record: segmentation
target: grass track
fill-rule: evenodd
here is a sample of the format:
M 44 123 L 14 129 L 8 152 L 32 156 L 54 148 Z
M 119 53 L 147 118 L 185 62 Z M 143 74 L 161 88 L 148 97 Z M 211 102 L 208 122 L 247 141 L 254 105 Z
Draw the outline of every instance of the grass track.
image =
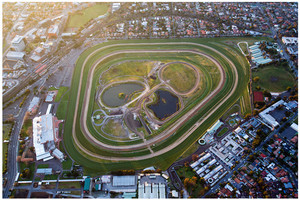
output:
M 150 159 L 140 161 L 126 162 L 114 162 L 114 165 L 108 164 L 112 162 L 101 162 L 101 159 L 97 162 L 92 161 L 86 157 L 81 155 L 81 153 L 76 150 L 73 143 L 70 138 L 66 140 L 67 134 L 64 135 L 65 143 L 67 149 L 72 156 L 77 162 L 86 166 L 90 167 L 85 169 L 89 172 L 89 169 L 94 169 L 98 170 L 102 172 L 110 171 L 118 169 L 142 168 L 146 166 L 150 166 L 156 163 L 156 166 L 161 167 L 163 170 L 167 167 L 182 154 L 184 148 L 189 146 L 201 136 L 209 126 L 225 112 L 227 108 L 231 106 L 241 94 L 242 88 L 245 88 L 248 82 L 247 76 L 239 76 L 239 82 L 242 84 L 239 84 L 237 89 L 233 96 L 230 97 L 224 104 L 221 109 L 217 111 L 203 124 L 186 140 L 177 147 L 166 153 L 157 157 Z M 225 55 L 235 63 L 233 64 L 240 66 L 244 64 L 238 62 L 232 54 L 225 50 L 219 47 L 210 44 L 209 46 L 211 46 L 218 50 Z M 76 84 L 76 77 L 79 77 L 78 74 L 81 71 L 76 67 L 73 78 L 72 83 L 72 88 L 78 87 L 78 83 Z M 191 119 L 189 124 L 192 124 L 199 119 L 203 113 L 201 112 Z M 89 52 L 98 47 L 93 47 L 81 55 L 86 57 L 89 53 Z M 188 40 L 184 40 L 184 41 L 195 42 L 207 42 L 201 39 L 195 40 Z M 72 89 L 72 91 L 70 99 L 76 95 L 76 89 Z M 239 74 L 243 75 L 243 67 L 237 69 Z M 74 110 L 70 109 L 69 110 L 68 116 L 71 116 L 74 114 Z M 65 133 L 70 134 L 70 127 L 66 126 Z M 74 102 L 71 101 L 69 104 L 69 108 L 72 108 L 72 103 L 74 107 Z M 182 132 L 185 129 L 190 127 L 185 126 L 178 132 Z M 79 59 L 77 63 L 78 67 L 83 61 Z M 67 119 L 67 123 L 71 121 L 69 117 Z M 125 43 L 133 41 L 121 41 Z M 212 41 L 217 41 L 215 37 Z M 137 42 L 145 42 L 143 41 L 134 41 Z M 159 42 L 163 42 L 163 40 L 159 40 Z M 153 42 L 158 40 L 152 40 Z M 194 48 L 193 46 L 188 48 Z M 178 41 L 183 41 L 181 40 L 175 40 Z

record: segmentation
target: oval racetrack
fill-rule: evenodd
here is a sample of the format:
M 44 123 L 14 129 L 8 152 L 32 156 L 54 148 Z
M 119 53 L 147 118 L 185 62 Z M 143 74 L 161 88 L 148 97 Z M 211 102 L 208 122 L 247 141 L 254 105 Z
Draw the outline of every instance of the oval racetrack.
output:
M 136 43 L 116 44 L 110 45 L 97 49 L 86 58 L 83 64 L 81 71 L 75 109 L 75 113 L 72 126 L 72 136 L 76 147 L 83 153 L 95 158 L 113 161 L 137 161 L 152 158 L 163 154 L 171 150 L 176 147 L 185 140 L 203 123 L 217 110 L 226 102 L 236 90 L 238 82 L 238 73 L 236 67 L 231 60 L 230 60 L 224 55 L 211 47 L 201 44 L 186 42 L 172 42 L 170 43 Z M 170 145 L 160 150 L 146 155 L 130 157 L 112 157 L 100 155 L 90 151 L 82 145 L 76 135 L 76 125 L 78 113 L 82 84 L 84 84 L 82 80 L 84 68 L 90 58 L 98 52 L 111 47 L 122 46 L 165 45 L 167 44 L 177 44 L 180 48 L 180 45 L 190 45 L 199 46 L 203 48 L 206 48 L 216 53 L 227 61 L 233 71 L 235 80 L 233 81 L 234 83 L 228 93 L 223 96 L 215 105 L 211 107 L 209 112 L 196 123 L 192 128 L 193 129 L 186 132 L 174 142 Z M 220 92 L 225 84 L 226 80 L 226 74 L 221 64 L 213 57 L 205 53 L 192 49 L 180 49 L 176 50 L 172 49 L 156 50 L 139 50 L 126 50 L 116 51 L 101 57 L 95 62 L 93 64 L 88 74 L 82 107 L 80 119 L 81 130 L 85 137 L 94 145 L 106 150 L 127 152 L 147 148 L 160 142 L 172 136 L 179 128 L 196 114 L 200 109 Z M 86 124 L 88 117 L 87 115 L 94 73 L 97 66 L 106 59 L 112 56 L 119 55 L 124 53 L 128 54 L 141 53 L 191 53 L 207 57 L 214 62 L 220 72 L 221 77 L 218 86 L 196 106 L 195 106 L 185 114 L 178 119 L 174 124 L 158 135 L 139 144 L 116 146 L 104 143 L 96 139 L 89 131 Z

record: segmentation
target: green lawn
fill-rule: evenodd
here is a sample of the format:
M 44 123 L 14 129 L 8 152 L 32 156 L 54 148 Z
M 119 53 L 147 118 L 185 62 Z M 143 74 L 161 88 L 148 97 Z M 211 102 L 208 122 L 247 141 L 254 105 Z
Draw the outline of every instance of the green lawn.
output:
M 63 96 L 57 110 L 56 116 L 57 114 L 57 118 L 61 120 L 61 119 L 65 119 L 65 118 L 67 111 L 68 103 L 69 99 L 69 95 L 70 91 L 67 91 L 64 96 Z
M 247 47 L 248 46 L 244 43 L 240 43 L 239 45 L 246 56 L 248 53 L 249 53 Z
M 69 27 L 72 28 L 72 27 L 77 28 L 84 26 L 88 21 L 101 15 L 104 15 L 108 10 L 110 3 L 105 3 L 101 2 L 103 3 L 98 3 L 95 5 L 85 9 L 81 11 L 79 11 L 79 13 L 74 15 L 70 15 L 67 26 L 69 29 Z
M 225 126 L 222 130 L 221 129 L 217 135 L 219 137 L 223 136 L 229 129 L 226 127 Z
M 37 168 L 39 169 L 44 168 L 49 168 L 49 164 L 39 164 Z
M 71 169 L 72 165 L 72 160 L 69 158 L 66 159 L 66 160 L 62 162 L 62 166 L 64 170 L 68 170 Z
M 126 61 L 124 62 L 118 63 L 114 65 L 111 66 L 108 70 L 101 74 L 101 78 L 100 79 L 102 84 L 106 84 L 106 83 L 110 82 L 116 78 L 121 76 L 125 76 L 126 74 L 127 80 L 130 80 L 129 76 L 141 76 L 139 77 L 147 76 L 153 67 L 154 65 L 154 63 L 149 61 Z
M 253 81 L 253 90 L 255 90 L 256 86 L 260 86 L 263 89 L 265 89 L 271 92 L 281 92 L 285 91 L 288 86 L 292 87 L 296 82 L 294 76 L 288 71 L 281 66 L 277 68 L 274 64 L 260 68 L 257 69 L 257 71 L 253 71 L 252 74 L 252 78 L 257 76 L 259 77 L 259 81 L 255 83 Z
M 200 145 L 199 146 L 198 142 L 196 142 L 188 148 L 182 155 L 183 156 L 180 156 L 179 160 L 182 159 L 183 159 L 191 155 L 198 149 Z
M 44 180 L 57 180 L 58 176 L 57 174 L 53 174 L 51 175 L 46 175 L 44 176 Z
M 222 120 L 225 121 L 231 114 L 236 113 L 240 111 L 240 108 L 238 104 L 233 105 L 229 110 L 228 108 L 228 111 L 222 116 Z
M 3 140 L 9 140 L 9 132 L 12 126 L 11 124 L 3 124 Z
M 66 120 L 64 139 L 65 144 L 68 151 L 77 162 L 85 167 L 85 172 L 91 172 L 97 170 L 101 172 L 105 172 L 120 169 L 138 169 L 155 164 L 158 167 L 165 169 L 172 163 L 190 146 L 204 133 L 207 128 L 224 114 L 237 100 L 248 84 L 249 76 L 249 66 L 245 60 L 241 55 L 238 49 L 231 49 L 231 47 L 224 44 L 222 47 L 209 42 L 213 42 L 215 43 L 223 40 L 220 38 L 213 38 L 211 39 L 199 39 L 173 40 L 174 41 L 187 41 L 201 43 L 208 45 L 224 54 L 229 59 L 238 67 L 236 69 L 239 74 L 237 88 L 233 94 L 228 100 L 223 103 L 221 107 L 217 110 L 190 136 L 175 148 L 164 154 L 153 158 L 140 161 L 124 162 L 115 162 L 113 163 L 92 157 L 85 154 L 78 149 L 74 145 L 71 135 L 72 131 L 72 121 L 74 114 L 74 109 L 75 101 L 78 90 L 78 83 L 84 58 L 86 56 L 95 49 L 107 44 L 101 44 L 85 51 L 78 60 L 73 76 L 68 113 L 68 117 Z M 157 150 L 164 148 L 173 143 L 181 136 L 200 118 L 206 114 L 209 113 L 213 106 L 218 104 L 219 100 L 225 96 L 233 85 L 234 75 L 231 68 L 226 59 L 211 50 L 193 45 L 179 45 L 180 47 L 192 49 L 196 48 L 202 51 L 204 51 L 216 58 L 224 67 L 226 74 L 226 84 L 219 94 L 217 94 L 213 101 L 212 101 L 207 104 L 191 119 L 170 138 L 166 139 L 163 143 L 157 145 Z M 79 121 L 82 104 L 83 95 L 80 98 L 76 128 L 76 136 L 82 144 L 91 151 L 101 154 L 103 150 L 90 144 L 82 134 L 80 130 L 80 125 Z M 92 56 L 87 64 L 83 74 L 87 74 L 90 66 L 99 56 L 104 55 L 112 51 L 116 51 L 122 49 L 131 48 L 126 46 L 127 47 L 112 48 L 108 50 L 104 50 L 94 56 Z M 160 45 L 159 48 L 166 48 L 170 49 L 174 48 L 178 48 L 178 45 Z M 136 41 L 113 41 L 109 44 L 117 43 L 136 42 L 146 42 L 142 40 Z M 145 49 L 149 48 L 153 49 L 153 46 L 144 45 L 143 47 L 133 47 L 136 49 Z M 150 40 L 147 42 L 157 42 L 172 41 L 172 40 Z M 81 90 L 82 94 L 85 90 L 85 84 L 82 84 Z M 129 54 L 125 54 L 121 56 L 126 58 L 132 56 Z M 196 99 L 191 106 L 192 108 L 196 103 L 200 103 Z M 87 76 L 83 76 L 83 83 L 87 82 L 86 81 Z M 144 58 L 152 57 L 152 55 L 143 55 Z M 208 87 L 213 88 L 213 80 Z M 137 58 L 142 58 L 142 55 L 136 54 Z M 95 91 L 95 86 L 93 86 L 91 91 Z M 121 155 L 128 157 L 129 153 Z M 90 101 L 91 107 L 95 103 Z M 160 60 L 164 57 L 161 54 Z M 211 73 L 210 80 L 214 73 Z M 109 63 L 110 59 L 105 62 Z M 92 97 L 95 93 L 91 93 Z M 244 40 L 246 38 L 240 38 Z
M 73 188 L 81 188 L 81 182 L 77 181 L 75 182 L 59 182 L 58 189 Z
M 171 64 L 164 68 L 162 74 L 163 78 L 165 81 L 169 81 L 170 86 L 174 88 L 176 91 L 181 92 L 187 92 L 189 91 L 195 86 L 196 82 L 196 78 L 195 71 L 189 67 L 184 64 L 178 63 L 174 64 Z
M 249 113 L 250 115 L 251 113 L 251 101 L 249 91 L 247 86 L 243 91 L 242 95 L 240 99 L 241 113 L 241 114 L 245 116 L 245 115 Z
M 22 171 L 27 168 L 30 169 L 30 177 L 28 178 L 21 178 L 19 175 L 19 179 L 17 180 L 22 181 L 32 181 L 33 179 L 34 174 L 35 170 L 35 163 L 29 163 L 27 166 L 24 162 L 20 162 L 19 165 L 20 174 L 21 176 Z
M 5 161 L 5 154 L 7 153 L 8 149 L 8 144 L 10 143 L 2 143 L 3 147 L 2 145 L 3 155 L 2 153 L 3 157 L 2 166 L 3 171 L 6 171 L 7 169 L 7 161 Z
M 66 93 L 69 88 L 70 87 L 60 87 L 54 101 L 57 102 L 59 102 L 60 101 L 62 96 Z
M 110 134 L 117 137 L 125 137 L 126 135 L 126 133 L 122 126 L 122 125 L 119 120 L 109 119 L 111 120 L 107 120 L 109 121 L 104 125 L 103 130 L 105 132 L 108 134 Z

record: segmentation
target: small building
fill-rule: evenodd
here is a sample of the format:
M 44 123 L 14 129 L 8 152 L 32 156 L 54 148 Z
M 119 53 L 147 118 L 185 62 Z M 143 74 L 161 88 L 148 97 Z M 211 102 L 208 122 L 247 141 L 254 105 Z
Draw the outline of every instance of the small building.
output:
M 39 105 L 40 99 L 39 97 L 34 97 L 30 103 L 30 104 L 28 108 L 28 112 L 31 114 L 35 113 L 37 110 Z
M 23 52 L 12 51 L 8 51 L 7 55 L 6 53 L 6 58 L 9 60 L 23 60 L 23 59 L 25 55 L 25 53 Z
M 48 31 L 48 38 L 57 38 L 58 37 L 59 29 L 57 25 L 54 25 L 50 26 L 50 27 Z
M 36 172 L 38 174 L 52 175 L 52 168 L 38 168 Z
M 263 92 L 258 91 L 254 91 L 253 94 L 254 99 L 254 103 L 259 102 L 264 102 Z
M 90 189 L 91 179 L 92 178 L 88 177 L 85 179 L 84 186 L 84 192 L 85 192 L 89 193 Z
M 25 48 L 25 44 L 23 40 L 23 36 L 16 35 L 12 41 L 11 44 L 11 49 L 18 52 L 22 52 Z
M 53 102 L 55 96 L 55 92 L 51 91 L 49 92 L 48 93 L 46 97 L 45 102 Z
M 54 148 L 54 151 L 52 153 L 53 156 L 61 161 L 65 160 L 64 159 L 64 155 L 60 150 L 56 148 L 55 150 Z
M 132 175 L 128 175 L 126 176 L 113 176 L 113 178 L 112 185 L 115 186 L 129 186 L 136 185 L 136 176 Z

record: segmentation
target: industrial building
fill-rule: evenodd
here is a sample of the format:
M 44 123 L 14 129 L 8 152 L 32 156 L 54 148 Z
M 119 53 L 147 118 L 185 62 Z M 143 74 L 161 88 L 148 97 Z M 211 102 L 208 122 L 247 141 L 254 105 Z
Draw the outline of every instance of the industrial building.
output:
M 51 159 L 55 157 L 52 156 L 54 156 L 60 160 L 63 160 L 63 153 L 56 149 L 55 143 L 59 142 L 58 135 L 58 126 L 61 121 L 61 120 L 56 119 L 58 118 L 52 116 L 52 114 L 46 114 L 48 115 L 44 115 L 37 117 L 36 116 L 33 120 L 33 146 L 35 147 L 36 159 L 37 160 L 41 160 L 46 161 Z
M 34 97 L 30 103 L 30 104 L 28 108 L 28 112 L 31 114 L 35 113 L 37 110 L 39 105 L 40 99 L 39 97 Z
M 12 40 L 11 45 L 11 49 L 18 52 L 22 52 L 25 48 L 25 44 L 23 40 L 23 36 L 16 35 L 14 39 Z
M 259 113 L 259 116 L 267 123 L 274 128 L 278 127 L 279 125 L 279 124 L 269 113 L 275 109 L 280 105 L 284 104 L 285 102 L 282 100 L 281 100 L 277 102 L 263 111 Z
M 112 184 L 114 187 L 117 186 L 131 186 L 136 185 L 136 176 L 132 175 L 127 175 L 129 176 L 113 176 L 112 180 Z
M 138 189 L 138 198 L 141 199 L 159 199 L 166 198 L 166 185 L 162 183 L 149 183 L 145 182 L 144 184 L 139 184 Z
M 7 55 L 6 53 L 6 58 L 9 60 L 15 60 L 15 61 L 19 60 L 23 60 L 23 59 L 25 55 L 25 53 L 23 52 L 12 51 L 8 51 Z
M 298 45 L 298 38 L 296 37 L 282 37 L 282 42 L 286 45 Z

